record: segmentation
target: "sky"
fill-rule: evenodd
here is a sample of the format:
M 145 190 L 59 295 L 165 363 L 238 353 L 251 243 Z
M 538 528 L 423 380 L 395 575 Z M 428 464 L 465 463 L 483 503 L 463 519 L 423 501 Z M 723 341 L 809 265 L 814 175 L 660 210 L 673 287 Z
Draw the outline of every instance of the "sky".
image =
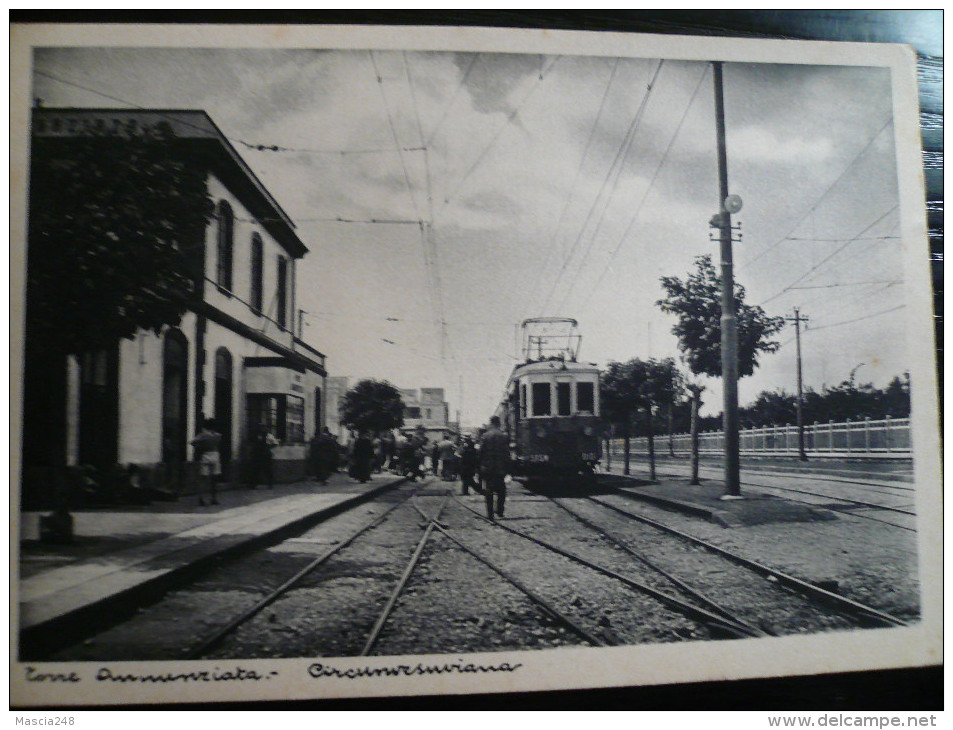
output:
M 479 53 L 252 49 L 62 48 L 35 51 L 34 95 L 47 107 L 203 108 L 295 222 L 309 253 L 298 265 L 298 306 L 304 310 L 304 339 L 327 355 L 329 375 L 385 379 L 402 388 L 445 387 L 451 415 L 460 410 L 464 425 L 478 425 L 490 418 L 518 354 L 517 327 L 528 316 L 568 316 L 579 321 L 582 360 L 604 366 L 613 359 L 679 357 L 672 317 L 659 311 L 660 276 L 686 276 L 699 255 L 719 253 L 709 238 L 709 220 L 719 207 L 712 72 L 709 63 L 654 59 Z M 724 80 L 729 188 L 745 202 L 733 222 L 741 224 L 742 241 L 734 246 L 736 280 L 769 315 L 792 316 L 794 306 L 810 319 L 802 338 L 804 384 L 817 390 L 850 378 L 882 386 L 911 366 L 904 336 L 903 266 L 889 70 L 880 68 L 725 63 Z M 783 346 L 738 385 L 742 406 L 763 390 L 796 390 L 794 331 L 790 325 L 776 338 Z M 704 414 L 721 411 L 721 392 L 717 379 L 705 379 Z M 259 144 L 281 148 L 264 152 L 248 147 Z

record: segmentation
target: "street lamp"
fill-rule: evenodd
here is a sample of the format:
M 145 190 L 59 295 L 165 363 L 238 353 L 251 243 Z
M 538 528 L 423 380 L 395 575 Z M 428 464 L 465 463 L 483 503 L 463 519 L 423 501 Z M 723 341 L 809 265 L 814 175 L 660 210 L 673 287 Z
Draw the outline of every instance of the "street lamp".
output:
M 849 381 L 853 386 L 856 372 L 867 363 L 861 362 L 854 367 L 850 372 Z

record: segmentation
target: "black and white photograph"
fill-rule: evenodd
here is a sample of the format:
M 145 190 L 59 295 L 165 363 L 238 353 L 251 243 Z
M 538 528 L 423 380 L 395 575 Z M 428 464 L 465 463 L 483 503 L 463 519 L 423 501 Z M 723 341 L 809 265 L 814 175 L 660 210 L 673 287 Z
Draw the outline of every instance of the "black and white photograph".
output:
M 13 33 L 12 269 L 14 316 L 11 509 L 13 696 L 22 705 L 192 702 L 502 692 L 639 685 L 924 666 L 941 658 L 941 489 L 936 358 L 914 52 L 902 46 L 471 28 L 34 26 Z

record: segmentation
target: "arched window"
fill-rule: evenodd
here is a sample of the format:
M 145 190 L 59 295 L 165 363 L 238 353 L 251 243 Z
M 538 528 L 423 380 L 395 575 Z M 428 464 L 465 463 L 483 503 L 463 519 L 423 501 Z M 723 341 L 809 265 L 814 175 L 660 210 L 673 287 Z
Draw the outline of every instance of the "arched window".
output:
M 185 336 L 180 330 L 174 328 L 167 331 L 164 338 L 163 357 L 162 432 L 162 453 L 164 462 L 180 463 L 187 461 L 186 444 L 188 342 Z
M 320 387 L 315 389 L 315 403 L 314 407 L 315 427 L 314 433 L 317 435 L 321 432 L 323 426 L 322 419 L 322 392 Z
M 218 220 L 217 271 L 217 285 L 224 289 L 231 290 L 232 286 L 233 255 L 234 215 L 231 207 L 227 201 L 221 200 L 218 207 Z
M 262 311 L 263 305 L 263 266 L 264 262 L 263 253 L 263 245 L 261 237 L 257 231 L 252 234 L 251 243 L 251 303 L 253 308 L 257 311 Z
M 276 319 L 278 326 L 284 329 L 287 327 L 287 260 L 280 256 L 277 257 L 277 287 L 276 291 L 277 303 Z

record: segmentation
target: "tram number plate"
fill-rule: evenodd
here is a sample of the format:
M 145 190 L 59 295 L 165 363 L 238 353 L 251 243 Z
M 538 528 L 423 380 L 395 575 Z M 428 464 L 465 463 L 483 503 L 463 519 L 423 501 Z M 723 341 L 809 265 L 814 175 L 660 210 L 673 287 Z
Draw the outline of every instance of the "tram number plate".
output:
M 549 461 L 549 455 L 545 454 L 531 454 L 526 456 L 526 461 L 534 463 L 545 463 Z
M 584 452 L 580 454 L 582 461 L 598 461 L 598 455 L 594 452 Z

